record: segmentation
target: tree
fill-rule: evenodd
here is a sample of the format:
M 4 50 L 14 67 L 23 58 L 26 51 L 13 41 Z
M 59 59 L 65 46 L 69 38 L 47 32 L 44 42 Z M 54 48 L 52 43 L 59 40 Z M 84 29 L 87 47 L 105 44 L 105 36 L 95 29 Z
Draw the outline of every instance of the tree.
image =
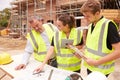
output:
M 11 13 L 10 14 L 10 9 L 6 8 L 4 10 L 0 12 L 0 27 L 7 27 L 8 23 Z
M 7 27 L 8 23 L 9 22 L 5 19 L 1 20 L 0 23 L 1 27 Z

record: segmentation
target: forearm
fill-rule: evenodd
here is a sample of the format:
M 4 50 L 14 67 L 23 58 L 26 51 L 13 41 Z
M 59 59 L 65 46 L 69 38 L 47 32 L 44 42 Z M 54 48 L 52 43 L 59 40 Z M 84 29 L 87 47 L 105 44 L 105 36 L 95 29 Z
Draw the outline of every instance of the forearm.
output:
M 114 51 L 110 53 L 105 56 L 100 58 L 100 59 L 97 60 L 89 58 L 85 59 L 86 62 L 90 65 L 98 66 L 99 65 L 112 61 L 117 59 L 120 58 L 120 48 L 119 50 L 120 46 L 118 45 L 116 46 L 114 46 Z
M 30 40 L 27 40 L 27 43 L 25 49 L 25 53 L 24 51 L 23 57 L 21 63 L 26 65 L 28 62 L 30 57 L 34 50 L 31 43 L 30 44 Z
M 31 53 L 25 52 L 24 52 L 21 63 L 22 64 L 28 65 L 27 64 L 31 55 Z
M 113 60 L 115 60 L 119 58 L 120 58 L 120 52 L 116 51 L 113 52 L 106 56 L 101 58 L 101 59 L 98 60 L 98 64 L 105 64 L 103 63 L 109 62 Z
M 102 58 L 99 60 L 98 59 L 99 64 L 102 64 L 110 61 L 115 60 L 119 58 L 120 58 L 120 43 L 114 43 L 116 44 L 112 44 L 112 46 L 114 49 L 114 51 L 106 56 Z
M 48 51 L 44 60 L 43 63 L 45 65 L 51 57 L 54 51 L 54 47 L 52 46 L 51 46 Z

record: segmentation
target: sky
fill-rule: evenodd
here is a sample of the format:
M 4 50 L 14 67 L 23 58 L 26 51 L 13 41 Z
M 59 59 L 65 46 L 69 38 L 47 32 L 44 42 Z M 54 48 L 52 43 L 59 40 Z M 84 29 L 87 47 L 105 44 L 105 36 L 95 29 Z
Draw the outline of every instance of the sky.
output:
M 11 7 L 10 2 L 15 1 L 13 0 L 0 0 L 0 11 L 1 11 L 6 8 L 10 8 Z

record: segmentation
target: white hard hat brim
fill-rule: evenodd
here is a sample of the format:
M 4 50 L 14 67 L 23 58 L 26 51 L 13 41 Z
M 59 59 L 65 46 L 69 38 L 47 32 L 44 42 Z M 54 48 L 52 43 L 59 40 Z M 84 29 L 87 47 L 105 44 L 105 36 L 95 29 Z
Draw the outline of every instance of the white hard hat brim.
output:
M 100 72 L 95 71 L 91 73 L 83 80 L 107 80 L 107 78 L 104 74 Z

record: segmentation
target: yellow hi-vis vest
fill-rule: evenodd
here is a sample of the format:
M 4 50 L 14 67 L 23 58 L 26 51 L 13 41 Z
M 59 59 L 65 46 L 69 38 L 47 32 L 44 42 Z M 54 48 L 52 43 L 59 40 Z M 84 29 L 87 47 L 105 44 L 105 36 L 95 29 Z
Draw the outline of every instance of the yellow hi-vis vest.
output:
M 98 22 L 97 22 L 96 26 L 95 26 L 93 31 L 91 33 L 91 27 L 89 28 L 86 41 L 86 47 L 85 54 L 86 56 L 96 60 L 100 59 L 100 58 L 105 56 L 112 52 L 114 49 L 110 50 L 107 48 L 107 44 L 106 43 L 108 42 L 106 42 L 108 30 L 108 25 L 110 21 L 111 20 L 108 20 L 104 18 L 103 18 Z M 98 66 L 92 66 L 88 65 L 85 61 L 85 65 L 89 70 L 94 71 L 99 71 L 105 74 L 105 75 L 110 73 L 113 72 L 114 68 L 114 61 L 109 61 L 111 62 L 108 62 Z M 93 24 L 88 25 L 90 26 Z
M 71 71 L 75 71 L 80 70 L 81 64 L 81 59 L 78 59 L 78 58 L 74 56 L 73 51 L 73 50 L 65 48 L 61 48 L 61 40 L 63 39 L 67 39 L 66 34 L 64 32 L 60 31 L 58 32 L 56 32 L 54 38 L 54 45 L 56 53 L 57 58 L 58 68 Z M 82 34 L 83 34 L 82 31 L 77 28 L 72 28 L 68 39 L 73 39 L 74 40 L 73 45 L 76 45 L 80 43 L 81 42 Z
M 34 58 L 37 60 L 42 62 L 44 59 L 47 52 L 46 44 L 42 37 L 41 36 L 39 32 L 36 32 L 34 29 L 30 31 L 32 32 L 28 33 L 27 38 L 28 39 L 29 39 L 33 47 L 34 51 Z M 43 24 L 43 28 L 44 27 L 50 42 L 51 43 L 53 35 L 54 35 L 55 27 L 53 24 L 47 23 L 49 24 Z

